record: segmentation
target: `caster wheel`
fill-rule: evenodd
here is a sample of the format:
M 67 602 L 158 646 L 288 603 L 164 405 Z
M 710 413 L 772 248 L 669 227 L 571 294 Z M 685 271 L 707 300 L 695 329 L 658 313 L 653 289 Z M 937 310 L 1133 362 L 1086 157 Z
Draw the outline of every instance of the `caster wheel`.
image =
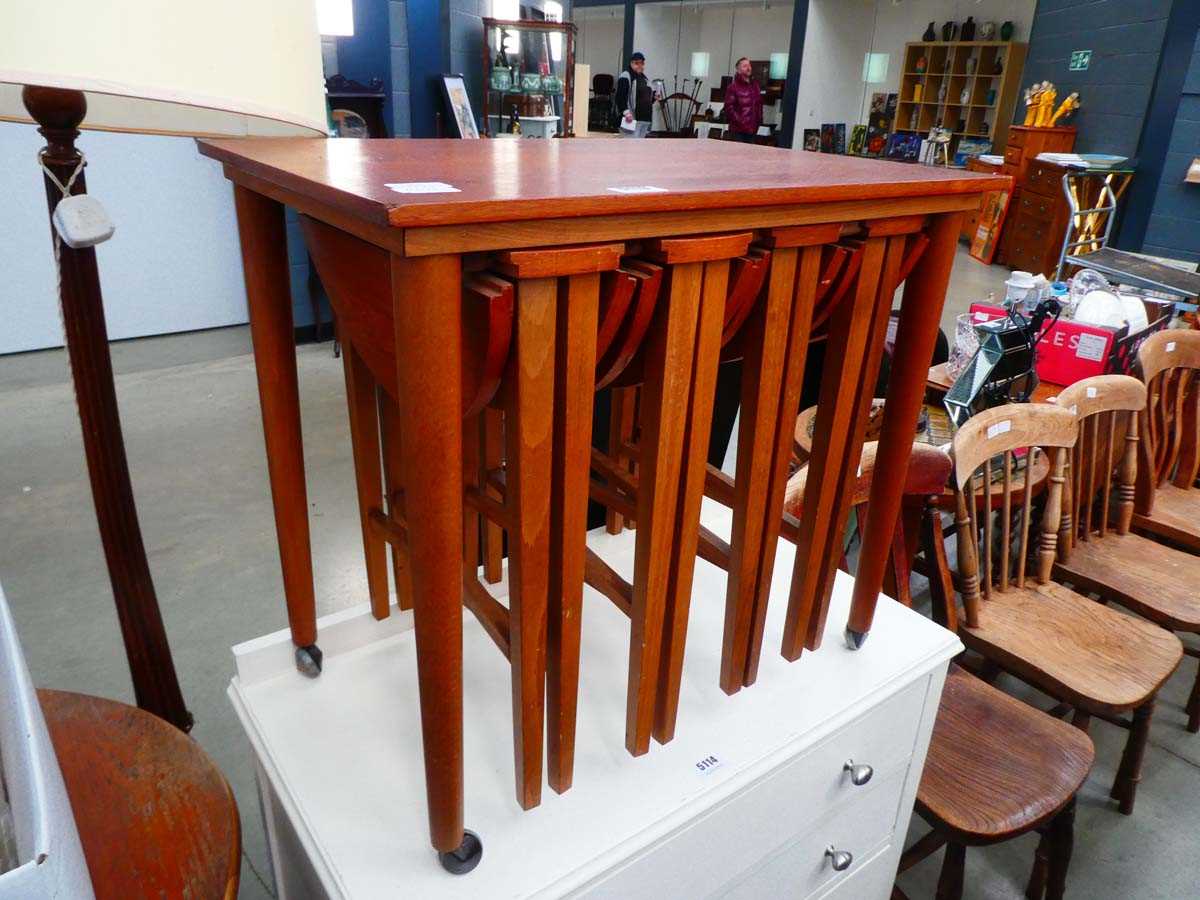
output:
M 456 850 L 448 852 L 438 852 L 439 860 L 443 868 L 452 874 L 459 875 L 468 873 L 476 867 L 482 858 L 482 844 L 480 838 L 474 832 L 465 829 L 462 843 Z
M 853 651 L 859 650 L 863 645 L 868 635 L 868 632 L 858 632 L 848 628 L 844 632 L 844 637 L 847 648 Z
M 323 653 L 315 643 L 307 646 L 295 648 L 295 659 L 297 670 L 306 677 L 315 678 L 319 676 L 322 670 Z

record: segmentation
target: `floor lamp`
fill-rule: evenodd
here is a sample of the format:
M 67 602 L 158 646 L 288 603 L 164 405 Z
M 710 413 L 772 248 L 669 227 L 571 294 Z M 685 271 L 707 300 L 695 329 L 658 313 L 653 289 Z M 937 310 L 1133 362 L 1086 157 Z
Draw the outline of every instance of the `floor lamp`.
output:
M 75 142 L 81 128 L 173 135 L 326 135 L 326 120 L 320 42 L 312 0 L 207 0 L 203 3 L 164 3 L 159 0 L 58 0 L 44 4 L 0 5 L 0 119 L 36 123 L 47 144 L 39 156 L 51 215 L 51 235 L 57 264 L 62 315 L 99 528 L 138 705 L 187 731 L 192 721 L 184 703 L 168 645 L 139 526 L 120 425 L 94 243 L 112 233 L 101 207 L 84 198 L 58 208 L 65 196 L 85 197 L 84 156 Z

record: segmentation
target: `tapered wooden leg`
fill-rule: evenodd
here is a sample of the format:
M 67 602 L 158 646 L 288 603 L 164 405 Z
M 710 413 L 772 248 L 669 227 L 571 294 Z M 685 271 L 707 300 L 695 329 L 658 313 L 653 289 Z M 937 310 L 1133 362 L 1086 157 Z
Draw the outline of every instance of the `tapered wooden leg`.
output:
M 599 299 L 599 273 L 589 273 L 560 280 L 554 387 L 555 395 L 551 517 L 549 604 L 546 647 L 548 780 L 554 790 L 561 793 L 572 785 L 573 767 L 588 499 Z
M 316 642 L 316 615 L 297 377 L 283 210 L 283 205 L 235 184 L 234 191 L 261 408 L 269 474 L 291 636 L 296 647 L 308 647 Z
M 965 845 L 953 842 L 947 842 L 943 863 L 935 896 L 939 900 L 959 900 L 963 896 L 965 864 Z
M 654 718 L 671 550 L 676 522 L 675 509 L 679 489 L 687 405 L 679 400 L 688 396 L 697 323 L 703 263 L 679 263 L 671 268 L 668 302 L 659 302 L 645 345 L 645 381 L 640 396 L 642 432 L 639 469 L 627 706 L 626 748 L 637 756 L 648 751 Z
M 801 253 L 792 306 L 780 401 L 764 516 L 763 539 L 757 576 L 750 638 L 746 655 L 743 683 L 747 687 L 755 683 L 760 659 L 766 615 L 781 524 L 781 514 L 794 441 L 795 417 L 798 413 L 812 325 L 813 314 L 822 258 L 822 244 L 804 246 Z M 786 265 L 789 249 L 776 247 L 772 265 Z
M 935 216 L 928 230 L 929 245 L 906 284 L 896 336 L 876 463 L 879 472 L 902 473 L 907 470 L 917 419 L 923 400 L 928 370 L 936 342 L 942 309 L 957 246 L 962 213 Z M 870 628 L 889 553 L 888 549 L 898 517 L 903 490 L 903 478 L 897 477 L 873 479 L 846 635 L 848 645 L 857 650 Z
M 370 526 L 371 511 L 383 509 L 382 482 L 378 420 L 378 404 L 375 381 L 353 344 L 347 343 L 343 349 L 343 358 L 350 429 L 370 606 L 375 619 L 383 619 L 389 615 L 389 606 L 386 541 Z
M 509 586 L 510 650 L 517 800 L 523 808 L 530 809 L 540 803 L 542 780 L 542 748 L 544 715 L 547 605 L 551 531 L 552 426 L 553 414 L 557 288 L 555 278 L 521 279 L 517 289 L 513 349 L 510 353 L 505 410 L 506 467 L 505 498 L 510 517 L 508 582 Z
M 1116 777 L 1110 793 L 1112 798 L 1118 801 L 1120 812 L 1129 816 L 1134 808 L 1137 786 L 1141 779 L 1141 771 L 1150 731 L 1150 726 L 1156 700 L 1153 698 L 1134 710 L 1132 724 Z
M 1198 669 L 1196 678 L 1193 685 L 1186 708 L 1188 716 L 1187 730 L 1191 733 L 1195 733 L 1200 732 L 1200 669 Z
M 401 439 L 397 417 L 398 413 L 395 402 L 392 398 L 380 392 L 379 412 L 380 432 L 388 515 L 394 521 L 400 522 L 403 518 L 399 494 L 403 492 Z M 407 543 L 393 542 L 391 548 L 393 567 L 393 579 L 397 596 L 397 604 L 400 610 L 412 610 L 412 591 Z
M 769 285 L 740 332 L 745 350 L 742 371 L 734 497 L 720 676 L 720 687 L 732 695 L 743 686 L 754 621 L 767 508 L 775 458 L 781 389 L 794 292 L 796 249 L 780 249 L 772 258 Z
M 400 429 L 402 440 L 402 478 L 405 489 L 423 742 L 431 838 L 434 848 L 446 854 L 463 844 L 462 549 L 463 493 L 462 475 L 461 266 L 457 256 L 438 256 L 410 259 L 391 256 L 391 278 L 397 358 Z
M 1052 843 L 1048 833 L 1044 830 L 1039 839 L 1025 892 L 1026 900 L 1043 900 L 1045 895 L 1052 849 Z
M 1047 835 L 1050 843 L 1050 851 L 1046 890 L 1046 900 L 1062 900 L 1065 894 L 1066 879 L 1073 850 L 1073 842 L 1076 801 L 1073 797 L 1053 820 L 1049 827 Z
M 608 453 L 613 460 L 624 467 L 629 467 L 628 459 L 622 448 L 622 444 L 632 439 L 634 420 L 636 387 L 619 387 L 611 389 L 611 404 Z M 626 525 L 623 515 L 609 508 L 606 513 L 606 529 L 609 534 L 619 534 Z
M 501 499 L 498 491 L 487 483 L 486 473 L 499 468 L 502 464 L 504 443 L 503 430 L 503 414 L 499 409 L 488 407 L 482 413 L 482 459 L 484 470 L 480 478 L 487 494 L 497 501 Z M 482 534 L 484 578 L 490 584 L 497 584 L 502 579 L 503 531 L 499 524 L 485 519 Z
M 653 735 L 661 743 L 669 742 L 674 734 L 698 541 L 700 510 L 703 494 L 730 264 L 728 260 L 705 262 L 688 400 L 679 497 L 677 502 L 675 534 L 669 571 L 663 627 L 663 650 L 660 658 Z
M 832 574 L 841 555 L 841 546 L 849 505 L 840 503 L 842 479 L 855 471 L 862 434 L 856 434 L 859 384 L 878 362 L 871 359 L 873 345 L 882 343 L 882 334 L 875 341 L 871 326 L 884 306 L 879 289 L 887 238 L 867 238 L 854 301 L 841 303 L 833 314 L 822 376 L 807 483 L 801 514 L 794 567 L 781 652 L 788 660 L 796 660 L 804 649 L 811 622 L 815 623 L 832 587 Z M 814 650 L 821 637 L 818 630 L 815 639 L 808 639 L 809 648 Z

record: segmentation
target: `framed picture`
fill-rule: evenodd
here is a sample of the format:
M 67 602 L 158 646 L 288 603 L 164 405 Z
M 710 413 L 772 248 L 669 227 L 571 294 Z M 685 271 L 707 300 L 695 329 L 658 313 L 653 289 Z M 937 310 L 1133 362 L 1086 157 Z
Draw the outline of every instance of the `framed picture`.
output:
M 846 152 L 846 123 L 836 123 L 834 127 L 835 131 L 834 144 L 834 153 L 845 155 Z
M 806 128 L 803 132 L 804 138 L 804 149 L 808 151 L 820 152 L 821 148 L 821 135 L 819 129 L 810 129 Z
M 821 127 L 820 131 L 821 139 L 821 152 L 826 153 L 835 153 L 835 145 L 836 133 L 834 123 L 824 123 Z
M 991 263 L 995 255 L 1005 219 L 1010 197 L 1009 191 L 991 191 L 984 195 L 975 233 L 972 236 L 969 253 L 973 257 L 985 263 Z
M 859 124 L 853 126 L 850 139 L 849 148 L 850 155 L 864 155 L 866 144 L 867 126 Z
M 441 80 L 443 96 L 447 112 L 447 132 L 451 135 L 459 138 L 476 139 L 480 136 L 463 76 L 459 74 L 444 74 Z

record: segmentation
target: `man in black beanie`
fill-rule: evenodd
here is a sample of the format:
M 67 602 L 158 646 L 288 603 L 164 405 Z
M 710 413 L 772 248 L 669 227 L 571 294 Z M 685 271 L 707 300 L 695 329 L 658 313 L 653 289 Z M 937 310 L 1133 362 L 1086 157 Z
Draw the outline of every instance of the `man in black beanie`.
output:
M 650 130 L 652 121 L 653 91 L 644 73 L 645 65 L 645 55 L 639 51 L 632 53 L 628 67 L 619 76 L 614 99 L 620 122 L 620 132 L 622 137 L 645 137 Z

